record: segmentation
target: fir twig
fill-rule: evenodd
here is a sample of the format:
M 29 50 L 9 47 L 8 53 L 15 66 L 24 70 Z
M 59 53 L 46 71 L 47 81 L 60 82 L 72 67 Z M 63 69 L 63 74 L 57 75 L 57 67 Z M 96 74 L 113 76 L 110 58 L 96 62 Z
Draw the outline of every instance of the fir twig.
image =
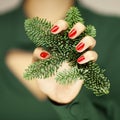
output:
M 85 30 L 80 36 L 73 40 L 70 40 L 68 36 L 68 31 L 72 28 L 75 23 L 80 22 L 84 24 L 84 21 L 79 11 L 76 7 L 71 7 L 66 14 L 65 20 L 68 22 L 69 26 L 68 30 L 64 31 L 64 33 L 55 35 L 51 34 L 50 30 L 52 25 L 52 24 L 45 19 L 41 19 L 37 17 L 31 19 L 27 19 L 25 22 L 25 29 L 26 33 L 28 36 L 33 42 L 37 47 L 44 47 L 44 49 L 49 50 L 50 53 L 52 57 L 46 60 L 41 60 L 37 62 L 34 63 L 27 68 L 25 74 L 24 73 L 24 78 L 28 79 L 39 78 L 47 78 L 53 75 L 57 74 L 56 79 L 56 81 L 60 83 L 61 84 L 69 84 L 77 80 L 84 80 L 84 86 L 87 88 L 92 90 L 94 94 L 98 96 L 101 95 L 107 94 L 109 93 L 110 83 L 106 76 L 105 78 L 104 71 L 104 70 L 100 68 L 98 64 L 91 62 L 81 65 L 76 62 L 77 58 L 81 55 L 80 53 L 76 52 L 75 47 L 78 43 L 80 39 L 87 35 L 94 37 L 96 36 L 96 31 L 95 27 L 91 25 L 87 25 Z M 60 66 L 65 60 L 69 62 L 69 64 L 71 67 L 70 69 L 62 72 L 58 72 L 57 70 L 58 70 Z

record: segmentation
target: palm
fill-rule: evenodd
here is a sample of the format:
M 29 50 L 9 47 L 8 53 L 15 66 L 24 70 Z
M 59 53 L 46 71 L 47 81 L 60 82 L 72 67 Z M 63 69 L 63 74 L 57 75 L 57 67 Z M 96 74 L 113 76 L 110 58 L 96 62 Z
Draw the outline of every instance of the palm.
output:
M 62 103 L 67 103 L 73 100 L 78 94 L 81 89 L 83 82 L 83 80 L 79 80 L 70 84 L 64 85 L 66 84 L 59 84 L 58 81 L 57 83 L 55 79 L 56 75 L 52 75 L 54 76 L 44 79 L 37 79 L 38 84 L 41 91 L 47 95 L 48 97 L 57 102 Z M 59 68 L 60 71 L 64 69 L 68 69 L 71 68 L 67 65 L 69 64 L 65 62 L 63 63 L 61 68 Z

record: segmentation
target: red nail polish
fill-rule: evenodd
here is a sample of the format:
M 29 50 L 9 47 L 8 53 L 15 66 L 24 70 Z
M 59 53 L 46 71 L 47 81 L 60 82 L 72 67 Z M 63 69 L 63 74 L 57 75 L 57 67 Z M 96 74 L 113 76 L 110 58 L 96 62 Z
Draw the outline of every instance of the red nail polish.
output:
M 80 51 L 84 48 L 85 44 L 82 42 L 80 43 L 76 46 L 76 50 L 79 51 Z
M 58 32 L 56 31 L 60 28 L 56 25 L 51 29 L 51 33 L 52 31 L 53 33 L 56 32 Z
M 40 55 L 40 57 L 45 58 L 49 55 L 47 52 L 41 52 Z
M 70 39 L 71 38 L 75 36 L 77 32 L 74 28 L 68 35 Z
M 85 60 L 85 57 L 84 56 L 80 56 L 77 60 L 78 63 L 83 62 L 81 61 Z

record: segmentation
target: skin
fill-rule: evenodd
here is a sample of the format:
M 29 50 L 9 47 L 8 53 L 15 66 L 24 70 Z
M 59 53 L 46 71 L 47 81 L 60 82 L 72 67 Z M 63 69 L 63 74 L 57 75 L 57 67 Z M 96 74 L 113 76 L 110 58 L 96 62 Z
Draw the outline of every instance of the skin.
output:
M 84 81 L 80 80 L 76 81 L 76 82 L 69 85 L 61 85 L 55 82 L 55 76 L 52 76 L 52 77 L 45 80 L 43 79 L 37 79 L 29 81 L 23 79 L 23 73 L 25 69 L 29 65 L 33 62 L 36 62 L 37 60 L 46 59 L 50 57 L 49 51 L 46 51 L 41 48 L 36 48 L 33 53 L 30 53 L 26 51 L 18 50 L 14 49 L 10 50 L 6 56 L 6 63 L 9 68 L 18 79 L 29 90 L 34 96 L 40 100 L 44 100 L 48 97 L 56 102 L 66 104 L 70 102 L 77 96 L 81 89 Z M 56 34 L 57 34 L 64 30 L 68 28 L 68 24 L 67 23 L 64 19 L 65 14 L 69 7 L 73 5 L 74 0 L 35 0 L 26 0 L 24 5 L 24 9 L 26 16 L 31 17 L 39 16 L 41 18 L 46 18 L 54 24 L 53 27 L 57 25 L 59 27 L 58 31 L 54 32 L 51 33 Z M 82 52 L 88 48 L 90 49 L 82 55 L 86 58 L 82 61 L 78 64 L 83 64 L 91 60 L 96 61 L 98 56 L 96 52 L 92 50 L 96 44 L 96 43 L 95 39 L 90 36 L 85 36 L 78 44 L 82 42 L 82 43 L 86 44 L 82 50 L 77 50 L 78 52 Z M 77 34 L 72 37 L 71 36 L 71 40 L 75 38 L 81 34 L 85 29 L 85 26 L 80 23 L 76 23 L 70 31 L 69 34 L 74 28 L 77 32 Z M 63 70 L 65 68 L 69 69 L 68 63 L 64 62 L 59 70 Z M 48 53 L 48 54 L 45 59 L 39 55 L 43 52 L 43 51 Z

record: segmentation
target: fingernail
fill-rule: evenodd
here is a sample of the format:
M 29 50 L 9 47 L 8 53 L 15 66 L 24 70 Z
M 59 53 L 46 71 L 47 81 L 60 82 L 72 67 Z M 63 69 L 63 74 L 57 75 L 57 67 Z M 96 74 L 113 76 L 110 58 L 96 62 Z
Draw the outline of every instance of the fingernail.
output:
M 85 60 L 85 57 L 84 56 L 80 56 L 77 60 L 78 63 L 83 62 L 81 61 Z
M 45 58 L 49 55 L 47 52 L 41 52 L 40 55 L 40 57 Z
M 56 25 L 54 26 L 53 27 L 51 30 L 52 33 L 57 32 L 57 30 L 60 28 Z
M 75 36 L 77 32 L 74 28 L 68 35 L 70 39 L 71 38 Z
M 80 51 L 84 48 L 85 44 L 82 42 L 80 43 L 76 46 L 76 50 L 79 51 Z

